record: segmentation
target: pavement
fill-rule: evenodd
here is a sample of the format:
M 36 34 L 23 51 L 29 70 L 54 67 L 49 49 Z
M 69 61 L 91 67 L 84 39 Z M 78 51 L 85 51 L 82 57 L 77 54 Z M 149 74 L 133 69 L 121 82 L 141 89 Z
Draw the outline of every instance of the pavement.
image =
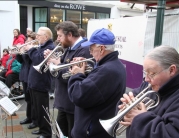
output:
M 25 103 L 24 99 L 18 99 L 18 102 L 22 105 L 20 109 L 17 111 L 15 116 L 8 116 L 7 119 L 4 119 L 5 115 L 4 112 L 0 113 L 1 116 L 0 121 L 0 138 L 34 138 L 38 137 L 38 135 L 34 135 L 30 133 L 34 130 L 36 130 L 39 128 L 29 129 L 26 127 L 30 124 L 20 125 L 20 123 L 19 122 L 24 119 L 26 118 L 26 101 Z M 50 99 L 49 105 L 50 107 L 50 113 L 53 114 L 53 107 L 54 99 Z M 125 133 L 124 131 L 123 134 L 120 136 L 115 137 L 117 138 L 126 138 Z M 54 117 L 55 119 L 57 115 L 57 111 L 55 108 L 54 110 Z M 54 134 L 52 138 L 55 138 L 55 136 Z

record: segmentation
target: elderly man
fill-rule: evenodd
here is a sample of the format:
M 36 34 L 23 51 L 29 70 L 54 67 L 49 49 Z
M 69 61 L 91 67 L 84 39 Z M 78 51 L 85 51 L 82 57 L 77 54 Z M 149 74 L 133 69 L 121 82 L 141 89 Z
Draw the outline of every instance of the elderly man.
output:
M 105 131 L 99 123 L 99 119 L 107 119 L 115 116 L 116 108 L 119 100 L 125 91 L 126 87 L 126 73 L 125 68 L 118 58 L 118 51 L 114 51 L 115 45 L 115 37 L 113 33 L 106 29 L 102 28 L 95 31 L 92 35 L 89 41 L 82 43 L 82 46 L 86 46 L 90 45 L 90 51 L 91 55 L 95 58 L 96 62 L 96 66 L 94 70 L 87 76 L 85 73 L 86 62 L 81 67 L 75 66 L 70 70 L 73 75 L 69 80 L 68 85 L 68 92 L 70 99 L 75 105 L 75 121 L 74 126 L 72 130 L 72 138 L 82 138 L 86 137 L 97 138 L 112 138 Z M 76 58 L 77 61 L 81 58 Z
M 31 125 L 27 128 L 31 129 L 37 126 L 39 126 L 39 130 L 36 130 L 31 133 L 34 134 L 40 134 L 42 135 L 38 137 L 41 138 L 51 138 L 51 128 L 47 121 L 44 119 L 44 115 L 47 119 L 48 118 L 47 115 L 42 106 L 49 108 L 49 96 L 48 91 L 50 90 L 51 84 L 51 78 L 50 73 L 48 70 L 47 73 L 40 74 L 37 70 L 35 70 L 33 66 L 40 64 L 44 59 L 44 50 L 48 49 L 52 50 L 55 47 L 52 40 L 52 33 L 50 29 L 46 27 L 40 27 L 38 30 L 36 37 L 36 38 L 38 41 L 40 46 L 38 49 L 33 47 L 32 45 L 25 46 L 25 50 L 29 51 L 27 53 L 32 62 L 30 67 L 28 79 L 28 85 L 32 100 L 32 108 L 34 108 L 34 113 L 36 114 L 36 118 L 37 122 L 30 124 Z
M 133 94 L 136 95 L 146 87 L 146 84 L 151 84 L 151 89 L 156 92 L 152 93 L 160 95 L 160 102 L 157 107 L 151 109 L 151 110 L 147 111 L 145 105 L 141 103 L 141 108 L 134 108 L 129 112 L 125 115 L 124 120 L 120 122 L 122 125 L 129 126 L 126 134 L 127 138 L 178 138 L 179 134 L 179 116 L 178 118 L 179 112 L 179 55 L 177 51 L 173 48 L 169 46 L 159 46 L 154 49 L 149 53 L 145 57 L 143 67 L 145 76 L 145 80 L 139 88 L 133 90 L 133 93 L 125 94 L 121 101 L 127 103 L 131 102 L 134 97 Z M 121 104 L 118 108 L 122 108 Z

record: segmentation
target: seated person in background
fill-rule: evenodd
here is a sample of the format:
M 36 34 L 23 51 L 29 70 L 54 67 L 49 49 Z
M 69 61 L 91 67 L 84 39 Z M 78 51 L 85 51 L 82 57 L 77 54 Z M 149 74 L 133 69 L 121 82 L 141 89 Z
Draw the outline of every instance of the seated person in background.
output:
M 9 58 L 9 53 L 8 49 L 4 49 L 3 52 L 3 56 L 0 61 L 2 67 L 5 68 L 6 67 L 6 63 Z
M 16 56 L 14 54 L 10 54 L 10 56 L 6 63 L 6 70 L 4 70 L 1 72 L 0 73 L 0 80 L 4 82 L 10 89 L 11 87 L 15 82 L 19 81 L 19 73 L 21 68 L 21 64 L 16 60 Z

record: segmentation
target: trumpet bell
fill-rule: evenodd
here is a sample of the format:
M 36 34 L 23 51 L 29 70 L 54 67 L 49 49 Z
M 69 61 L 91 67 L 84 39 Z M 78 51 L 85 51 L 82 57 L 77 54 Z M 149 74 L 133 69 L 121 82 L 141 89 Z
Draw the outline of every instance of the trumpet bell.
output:
M 116 133 L 115 132 L 116 127 L 119 123 L 119 121 L 121 121 L 128 112 L 137 105 L 145 99 L 149 94 L 154 93 L 157 97 L 158 99 L 157 100 L 158 102 L 153 107 L 157 106 L 160 100 L 159 101 L 159 97 L 155 91 L 149 90 L 151 91 L 148 91 L 144 93 L 144 91 L 140 92 L 143 94 L 141 96 L 134 101 L 124 109 L 123 109 L 114 117 L 110 119 L 106 120 L 99 120 L 99 121 L 102 126 L 106 131 L 108 134 L 114 137 Z M 125 130 L 124 128 L 123 131 Z M 147 90 L 146 88 L 145 90 Z
M 115 133 L 115 129 L 118 124 L 117 120 L 119 120 L 118 117 L 115 117 L 107 120 L 103 120 L 99 119 L 99 121 L 102 126 L 109 135 L 113 137 L 116 135 L 114 135 Z
M 32 67 L 37 71 L 42 74 L 41 67 L 42 66 L 37 65 Z

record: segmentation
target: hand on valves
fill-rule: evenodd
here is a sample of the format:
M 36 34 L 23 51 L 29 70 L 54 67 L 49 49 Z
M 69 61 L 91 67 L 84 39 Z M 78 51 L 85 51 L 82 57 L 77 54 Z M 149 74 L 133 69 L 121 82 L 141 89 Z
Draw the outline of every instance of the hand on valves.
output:
M 141 103 L 133 108 L 124 116 L 123 120 L 119 122 L 121 124 L 125 126 L 129 126 L 131 125 L 134 118 L 136 116 L 147 111 L 145 104 L 142 102 Z M 135 102 L 135 98 L 132 92 L 129 92 L 129 94 L 123 94 L 123 97 L 120 99 L 123 104 L 122 104 L 117 107 L 121 110 L 122 110 L 132 103 L 134 100 Z
M 85 70 L 87 63 L 86 62 L 82 62 L 82 63 L 79 64 L 81 65 L 77 64 L 74 65 L 68 70 L 74 75 L 78 73 L 80 73 L 85 74 Z M 85 58 L 81 57 L 77 57 L 73 58 L 73 60 L 71 62 L 71 63 L 83 60 L 85 60 Z
M 60 57 L 56 58 L 57 57 L 53 56 L 53 53 L 48 60 L 47 63 L 47 65 L 51 63 L 55 64 L 56 65 L 60 64 L 61 62 L 61 58 Z M 44 58 L 45 58 L 50 54 L 51 54 L 52 51 L 48 49 L 44 51 Z

